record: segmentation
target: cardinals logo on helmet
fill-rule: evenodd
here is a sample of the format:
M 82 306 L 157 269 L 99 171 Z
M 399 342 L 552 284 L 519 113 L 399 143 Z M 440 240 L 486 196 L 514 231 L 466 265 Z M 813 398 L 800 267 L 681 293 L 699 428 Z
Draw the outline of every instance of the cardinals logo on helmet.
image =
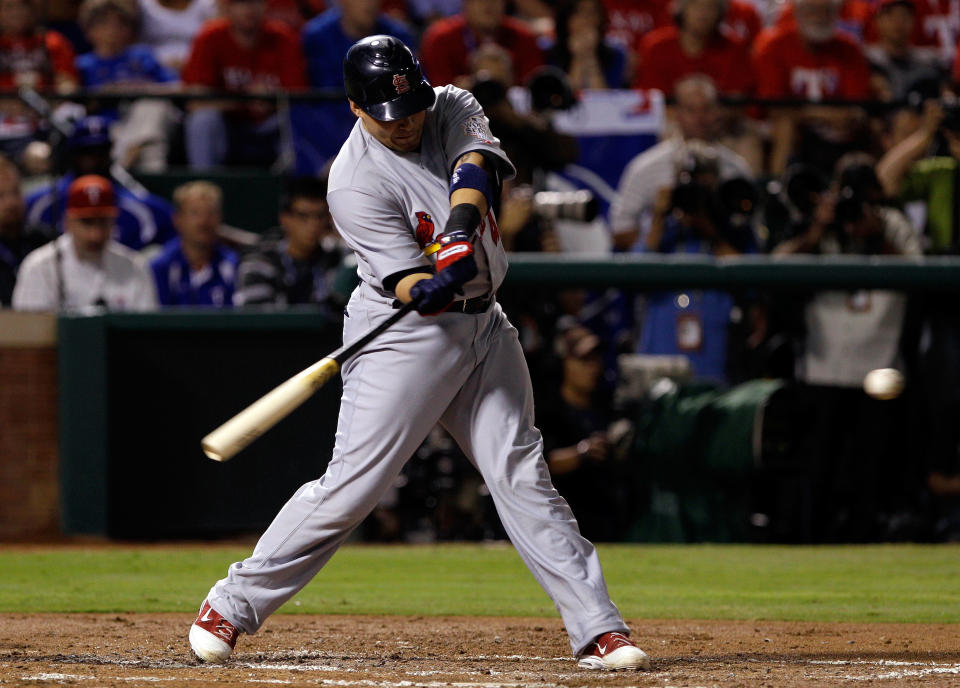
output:
M 415 232 L 418 245 L 423 248 L 432 242 L 435 229 L 435 225 L 430 214 L 423 211 L 417 211 L 416 215 L 418 222 Z
M 410 86 L 406 76 L 401 74 L 398 74 L 393 76 L 393 85 L 397 93 L 401 95 L 409 91 L 410 90 Z

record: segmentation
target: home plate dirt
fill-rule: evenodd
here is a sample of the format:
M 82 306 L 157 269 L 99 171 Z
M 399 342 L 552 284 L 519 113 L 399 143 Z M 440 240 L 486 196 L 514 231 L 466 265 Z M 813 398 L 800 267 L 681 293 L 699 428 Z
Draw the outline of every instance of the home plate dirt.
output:
M 960 625 L 837 624 L 769 622 L 628 620 L 635 640 L 652 657 L 653 671 L 606 673 L 577 670 L 559 619 L 448 617 L 402 617 L 274 615 L 257 636 L 241 636 L 234 656 L 224 665 L 202 665 L 190 653 L 186 639 L 192 616 L 177 614 L 64 615 L 0 615 L 0 685 L 33 686 L 57 685 L 90 686 L 266 685 L 423 688 L 551 688 L 555 686 L 771 686 L 857 686 L 866 682 L 883 686 L 960 686 Z

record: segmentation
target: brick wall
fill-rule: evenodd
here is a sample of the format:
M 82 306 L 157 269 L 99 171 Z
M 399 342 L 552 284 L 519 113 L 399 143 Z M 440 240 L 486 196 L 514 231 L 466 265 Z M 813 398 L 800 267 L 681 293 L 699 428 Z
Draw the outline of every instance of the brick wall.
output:
M 58 438 L 57 429 L 57 355 L 54 343 L 20 345 L 0 341 L 0 540 L 48 539 L 59 535 Z

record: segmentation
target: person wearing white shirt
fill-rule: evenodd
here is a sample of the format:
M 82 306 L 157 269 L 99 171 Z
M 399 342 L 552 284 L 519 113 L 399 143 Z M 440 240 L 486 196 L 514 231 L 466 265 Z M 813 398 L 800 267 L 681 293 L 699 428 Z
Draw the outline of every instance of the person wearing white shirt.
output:
M 710 144 L 716 154 L 720 181 L 740 177 L 752 180 L 753 174 L 747 161 L 733 150 L 717 143 L 720 113 L 715 85 L 709 77 L 697 74 L 685 77 L 677 82 L 675 88 L 676 105 L 675 112 L 677 133 L 635 157 L 626 167 L 621 177 L 617 196 L 611 206 L 609 216 L 615 249 L 628 251 L 640 246 L 649 231 L 657 198 L 663 189 L 671 189 L 676 185 L 678 172 L 685 167 L 688 156 L 688 141 L 698 141 Z
M 144 311 L 157 308 L 156 288 L 147 263 L 141 256 L 112 239 L 117 215 L 116 200 L 112 185 L 106 178 L 96 175 L 86 175 L 78 178 L 68 187 L 65 218 L 65 233 L 56 240 L 28 254 L 20 267 L 12 299 L 13 309 L 27 311 L 81 311 L 92 306 L 113 310 Z

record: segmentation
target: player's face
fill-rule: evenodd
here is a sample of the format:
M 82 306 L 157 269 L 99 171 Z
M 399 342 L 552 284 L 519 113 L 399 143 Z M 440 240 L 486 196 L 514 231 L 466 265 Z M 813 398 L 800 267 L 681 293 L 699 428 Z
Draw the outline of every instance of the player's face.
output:
M 376 139 L 389 148 L 399 152 L 412 152 L 417 150 L 420 145 L 425 119 L 426 111 L 421 111 L 403 119 L 387 122 L 376 120 L 351 102 L 351 109 L 361 120 L 365 129 Z
M 115 224 L 115 218 L 109 214 L 108 216 L 83 217 L 68 217 L 65 224 L 68 232 L 72 235 L 77 253 L 81 258 L 94 258 L 99 256 L 103 251 L 107 242 L 110 238 Z

